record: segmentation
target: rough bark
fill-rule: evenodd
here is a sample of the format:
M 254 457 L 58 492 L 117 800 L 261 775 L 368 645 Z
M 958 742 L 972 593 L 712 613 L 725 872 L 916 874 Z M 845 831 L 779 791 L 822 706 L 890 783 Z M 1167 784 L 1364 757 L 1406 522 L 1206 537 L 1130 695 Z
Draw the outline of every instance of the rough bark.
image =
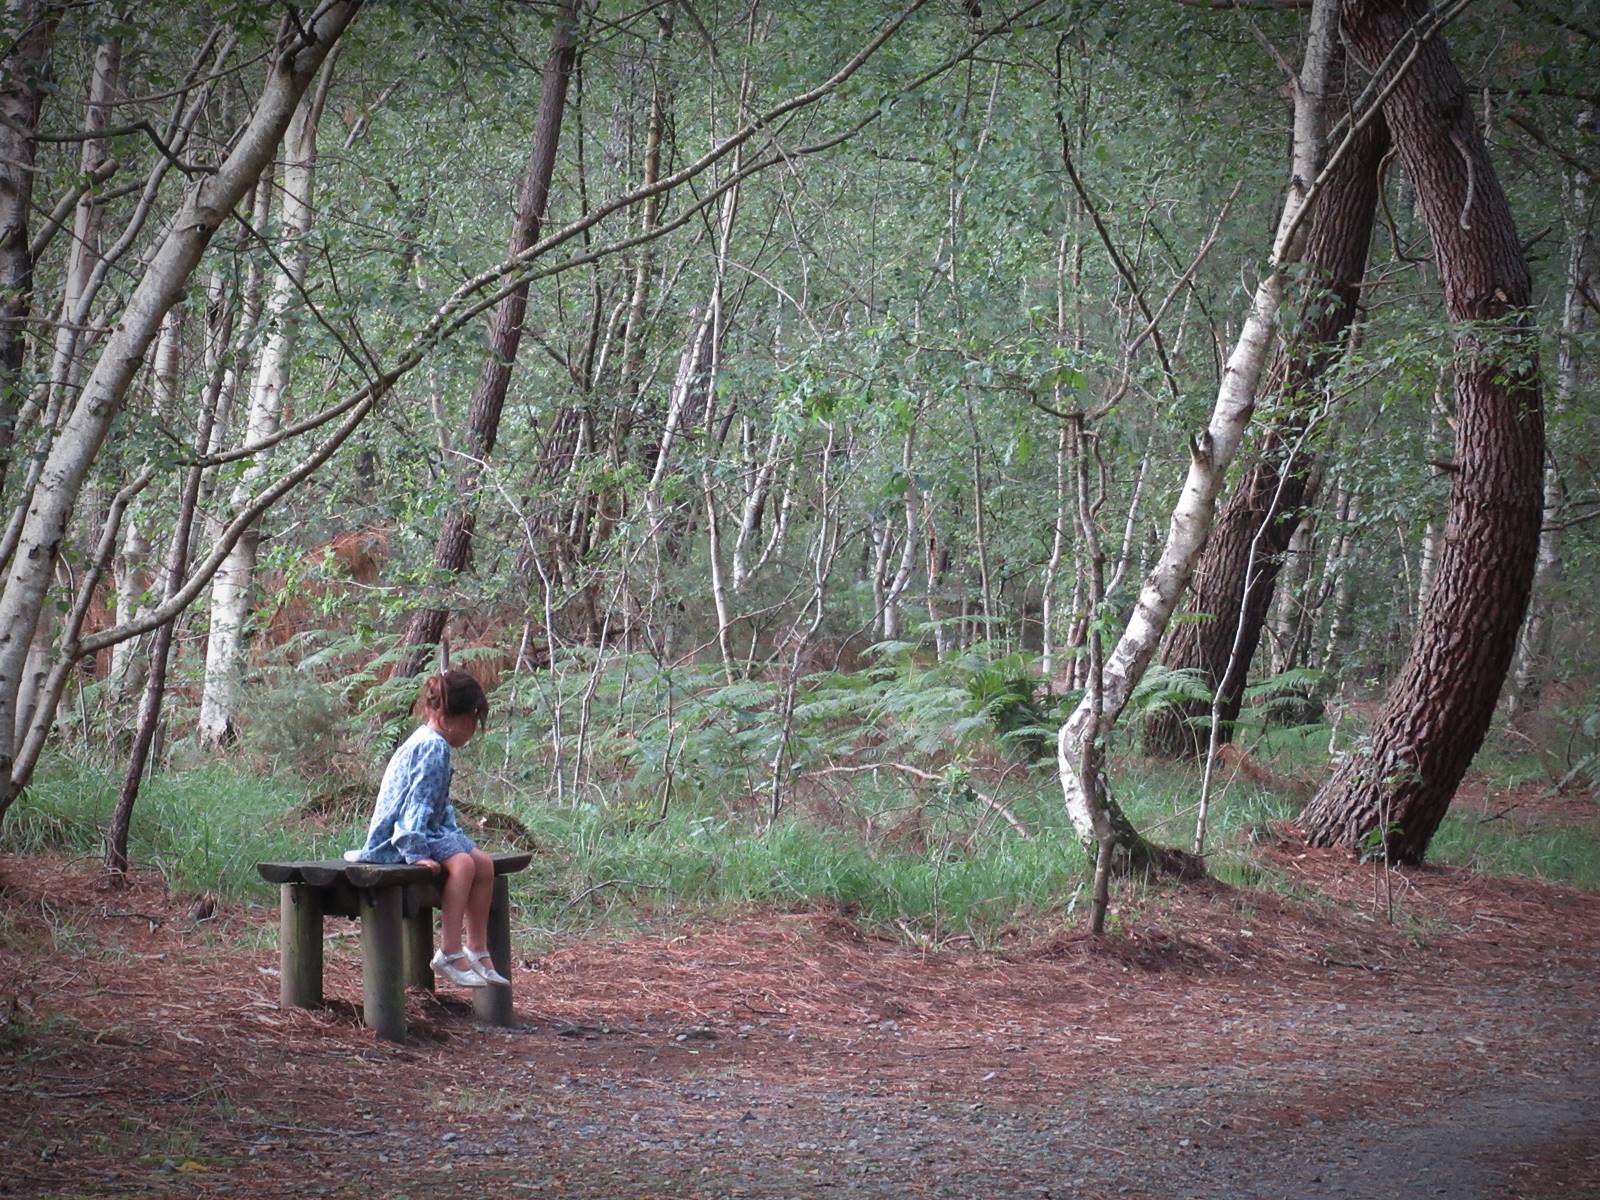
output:
M 159 243 L 152 251 L 116 325 L 45 459 L 31 508 L 26 516 L 0 599 L 0 766 L 9 777 L 14 754 L 15 702 L 27 648 L 36 627 L 54 564 L 84 481 L 136 373 L 167 312 L 179 301 L 195 268 L 216 231 L 255 182 L 277 146 L 299 100 L 331 47 L 360 7 L 359 0 L 333 0 L 313 15 L 284 25 L 281 49 L 269 71 L 260 101 L 222 164 L 190 186 Z
M 462 574 L 469 565 L 484 465 L 493 453 L 512 370 L 521 342 L 528 297 L 526 281 L 506 295 L 495 308 L 487 352 L 471 398 L 461 448 L 466 466 L 461 475 L 457 502 L 449 509 L 435 544 L 435 571 L 445 579 Z M 550 191 L 568 84 L 576 57 L 576 0 L 564 0 L 557 14 L 546 61 L 530 159 L 519 196 L 511 242 L 511 255 L 520 255 L 538 242 Z M 450 609 L 445 605 L 435 605 L 417 610 L 410 619 L 402 639 L 407 648 L 396 672 L 403 678 L 422 672 L 444 631 Z
M 1229 743 L 1242 703 L 1246 679 L 1268 615 L 1283 558 L 1301 518 L 1313 457 L 1302 442 L 1318 407 L 1312 398 L 1318 379 L 1334 358 L 1355 313 L 1370 243 L 1379 186 L 1379 167 L 1390 143 L 1386 125 L 1379 119 L 1365 127 L 1331 174 L 1313 214 L 1305 251 L 1308 284 L 1300 305 L 1301 322 L 1297 345 L 1280 365 L 1279 414 L 1263 438 L 1263 448 L 1224 504 L 1194 574 L 1189 612 L 1194 619 L 1174 629 L 1164 659 L 1170 668 L 1197 670 L 1207 691 L 1221 690 L 1217 742 Z M 1175 704 L 1148 720 L 1143 734 L 1148 751 L 1171 758 L 1196 758 L 1205 752 L 1209 733 L 1202 723 L 1214 707 L 1208 699 Z
M 1436 572 L 1407 660 L 1392 684 L 1383 710 L 1362 749 L 1346 758 L 1300 816 L 1311 841 L 1368 850 L 1383 846 L 1392 861 L 1420 862 L 1488 728 L 1528 600 L 1540 523 L 1543 425 L 1534 333 L 1527 315 L 1531 294 L 1529 273 L 1510 213 L 1460 77 L 1443 41 L 1436 35 L 1423 43 L 1414 67 L 1388 96 L 1384 111 L 1433 238 L 1448 315 L 1467 326 L 1458 337 L 1456 375 L 1457 440 L 1449 507 Z M 1373 68 L 1427 16 L 1421 3 L 1356 0 L 1344 8 L 1344 27 L 1355 54 Z

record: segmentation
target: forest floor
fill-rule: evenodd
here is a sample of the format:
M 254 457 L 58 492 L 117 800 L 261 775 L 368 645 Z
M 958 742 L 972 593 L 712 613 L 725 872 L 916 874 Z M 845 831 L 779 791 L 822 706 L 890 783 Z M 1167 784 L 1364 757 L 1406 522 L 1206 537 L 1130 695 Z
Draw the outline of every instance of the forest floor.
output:
M 358 1021 L 359 970 L 353 923 L 330 922 L 326 1009 L 278 1010 L 274 910 L 239 907 L 210 913 L 141 873 L 127 890 L 103 891 L 91 864 L 0 856 L 0 1196 L 417 1197 L 426 1191 L 499 1197 L 1344 1197 L 1600 1198 L 1600 894 L 1433 867 L 1382 874 L 1284 839 L 1259 851 L 1274 886 L 1243 890 L 1216 884 L 1135 889 L 1119 896 L 1114 935 L 1098 945 L 1079 929 L 1022 931 L 1000 950 L 923 949 L 861 929 L 843 913 L 761 911 L 613 940 L 580 940 L 516 964 L 516 1029 L 477 1028 L 462 991 L 410 994 L 408 1043 L 381 1044 Z M 1545 817 L 1600 825 L 1594 803 L 1564 801 Z

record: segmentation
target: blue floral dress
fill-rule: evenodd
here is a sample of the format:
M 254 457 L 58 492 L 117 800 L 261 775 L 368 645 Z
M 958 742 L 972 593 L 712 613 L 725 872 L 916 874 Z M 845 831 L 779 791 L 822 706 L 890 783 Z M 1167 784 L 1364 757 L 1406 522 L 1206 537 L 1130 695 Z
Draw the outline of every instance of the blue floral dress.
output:
M 476 844 L 460 829 L 448 794 L 451 778 L 450 747 L 443 735 L 426 724 L 415 731 L 394 753 L 385 771 L 364 846 L 345 853 L 345 860 L 389 864 L 430 859 L 442 863 L 453 855 L 472 852 Z

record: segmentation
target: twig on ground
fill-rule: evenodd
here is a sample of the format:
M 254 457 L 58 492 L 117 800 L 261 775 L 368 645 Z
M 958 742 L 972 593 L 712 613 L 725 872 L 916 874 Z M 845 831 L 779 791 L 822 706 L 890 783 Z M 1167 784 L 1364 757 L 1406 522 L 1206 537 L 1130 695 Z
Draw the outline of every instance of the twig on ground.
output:
M 613 879 L 600 882 L 586 889 L 567 904 L 566 908 L 570 909 L 594 893 L 610 886 L 624 886 L 657 890 L 663 889 L 665 885 L 650 884 L 637 881 L 622 879 Z

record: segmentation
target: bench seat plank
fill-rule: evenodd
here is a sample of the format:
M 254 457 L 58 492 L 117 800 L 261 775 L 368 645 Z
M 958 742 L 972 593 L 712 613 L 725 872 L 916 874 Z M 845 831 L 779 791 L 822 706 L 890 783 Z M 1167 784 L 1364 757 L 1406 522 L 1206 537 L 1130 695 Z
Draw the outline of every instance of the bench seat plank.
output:
M 284 863 L 257 863 L 258 874 L 268 882 L 278 884 L 304 883 L 319 887 L 327 887 L 343 880 L 358 888 L 397 886 L 427 882 L 436 878 L 428 868 L 407 864 L 379 864 L 350 862 L 342 859 Z M 496 876 L 519 872 L 531 864 L 532 852 L 492 853 Z

